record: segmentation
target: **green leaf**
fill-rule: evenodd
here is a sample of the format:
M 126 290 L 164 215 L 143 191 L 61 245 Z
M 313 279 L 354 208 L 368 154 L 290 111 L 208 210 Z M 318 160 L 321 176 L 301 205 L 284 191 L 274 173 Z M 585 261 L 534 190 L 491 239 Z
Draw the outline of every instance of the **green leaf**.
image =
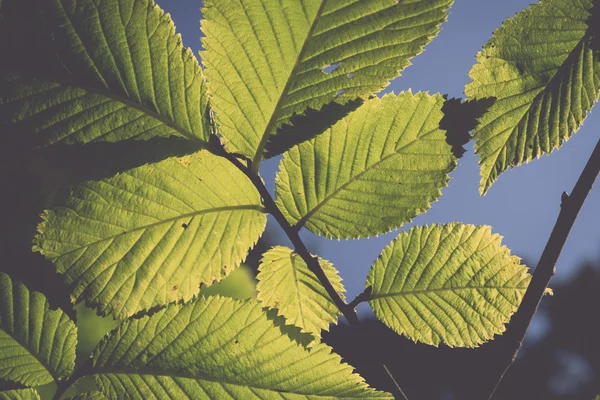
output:
M 304 226 L 312 232 L 332 238 L 358 238 L 384 233 L 401 226 L 417 215 L 425 212 L 440 195 L 449 180 L 448 175 L 456 166 L 456 159 L 446 141 L 445 132 L 439 128 L 444 100 L 441 95 L 405 92 L 397 96 L 391 94 L 369 101 L 321 135 L 292 149 L 284 154 L 276 180 L 277 205 L 282 209 L 288 220 L 298 228 Z
M 364 100 L 359 98 L 348 102 L 342 105 L 334 101 L 324 106 L 318 111 L 309 108 L 302 114 L 297 114 L 292 117 L 289 122 L 279 127 L 275 135 L 271 135 L 265 149 L 264 157 L 269 158 L 283 153 L 298 144 L 311 139 L 327 130 L 333 125 L 363 104 Z
M 93 392 L 80 393 L 75 396 L 67 398 L 66 400 L 107 400 L 106 396 L 100 392 L 98 391 L 91 391 Z
M 32 292 L 20 282 L 14 282 L 7 274 L 0 272 L 0 379 L 8 380 L 29 386 L 37 386 L 70 376 L 74 368 L 77 336 L 75 324 L 61 309 L 51 310 L 47 299 L 40 292 Z
M 517 256 L 510 256 L 509 250 L 501 244 L 501 236 L 491 233 L 491 227 L 453 223 L 446 225 L 436 225 L 412 228 L 409 232 L 401 233 L 381 254 L 373 265 L 367 278 L 366 286 L 372 288 L 370 304 L 378 318 L 395 331 L 417 341 L 437 346 L 440 342 L 452 347 L 475 347 L 503 332 L 512 314 L 517 310 L 531 278 Z
M 25 388 L 23 389 L 17 389 L 2 391 L 0 391 L 0 400 L 40 400 L 39 394 L 34 389 L 30 388 Z
M 480 191 L 483 195 L 503 171 L 530 161 L 561 146 L 580 126 L 598 98 L 600 86 L 600 64 L 590 45 L 587 20 L 593 0 L 543 0 L 506 21 L 477 56 L 478 64 L 469 72 L 473 81 L 466 86 L 465 93 L 470 99 L 496 98 L 495 103 L 480 120 L 480 124 L 474 131 L 476 153 L 480 155 L 481 174 Z
M 334 100 L 341 104 L 360 97 L 365 98 L 384 87 L 388 81 L 396 77 L 438 32 L 440 24 L 446 20 L 446 12 L 453 0 L 421 0 L 403 1 L 389 0 L 367 1 L 345 0 L 305 0 L 288 2 L 284 8 L 280 3 L 264 0 L 221 1 L 209 0 L 204 2 L 202 29 L 205 35 L 203 42 L 205 50 L 201 55 L 212 96 L 211 105 L 216 113 L 216 121 L 231 150 L 253 158 L 253 166 L 257 170 L 269 137 L 295 114 L 302 114 L 308 107 L 317 110 Z
M 262 399 L 373 398 L 393 398 L 389 395 L 369 388 L 360 376 L 352 373 L 352 367 L 341 362 L 341 358 L 326 345 L 317 344 L 308 351 L 291 339 L 270 321 L 256 300 L 241 301 L 215 296 L 200 299 L 184 305 L 174 304 L 152 315 L 126 321 L 101 343 L 93 354 L 93 365 L 91 370 L 101 391 L 110 399 L 217 399 L 224 398 L 243 399 L 258 398 Z
M 45 21 L 54 40 L 56 56 L 63 67 L 58 71 L 47 71 L 40 62 L 30 71 L 13 70 L 3 74 L 0 80 L 0 114 L 15 132 L 34 133 L 37 144 L 66 143 L 114 142 L 127 139 L 145 140 L 154 137 L 178 136 L 203 143 L 207 142 L 210 133 L 205 82 L 201 68 L 191 50 L 184 48 L 169 16 L 150 0 L 49 0 L 43 2 Z
M 128 316 L 140 310 L 180 299 L 189 299 L 198 292 L 200 282 L 208 284 L 222 279 L 246 257 L 248 250 L 258 239 L 265 227 L 266 219 L 259 194 L 244 174 L 224 158 L 203 151 L 181 158 L 170 158 L 161 162 L 136 168 L 103 180 L 85 182 L 71 189 L 63 196 L 57 195 L 51 208 L 43 214 L 44 221 L 39 225 L 34 247 L 52 261 L 71 287 L 73 301 L 85 300 L 98 306 L 101 314 L 111 313 L 118 318 Z
M 328 330 L 329 323 L 336 323 L 340 312 L 317 277 L 310 271 L 302 258 L 292 250 L 283 246 L 276 246 L 265 253 L 259 267 L 257 291 L 259 300 L 266 306 L 278 309 L 280 315 L 284 316 L 287 322 L 303 329 L 303 331 L 312 333 L 315 337 L 320 338 L 321 330 Z M 344 289 L 337 271 L 331 263 L 325 260 L 319 259 L 320 265 L 336 290 L 343 298 Z
M 204 286 L 201 290 L 201 295 L 208 296 L 213 296 L 217 295 L 242 300 L 247 299 L 252 297 L 256 297 L 256 281 L 254 272 L 247 264 L 243 264 L 236 268 L 223 280 L 210 286 Z

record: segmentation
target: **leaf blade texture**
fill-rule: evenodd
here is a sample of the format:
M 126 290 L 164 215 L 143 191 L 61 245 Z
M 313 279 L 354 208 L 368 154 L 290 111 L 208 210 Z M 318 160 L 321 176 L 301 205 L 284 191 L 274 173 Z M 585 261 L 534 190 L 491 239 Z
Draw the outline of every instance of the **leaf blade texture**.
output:
M 259 303 L 254 300 L 242 301 L 216 296 L 212 296 L 183 305 L 172 305 L 152 315 L 126 321 L 101 343 L 94 352 L 92 369 L 100 390 L 110 399 L 169 399 L 192 398 L 196 399 L 227 398 L 241 399 L 256 398 L 289 398 L 293 399 L 324 398 L 392 398 L 388 394 L 374 391 L 346 364 L 326 345 L 318 344 L 309 351 L 287 336 L 267 318 Z
M 247 178 L 229 162 L 206 151 L 201 151 L 195 154 L 179 158 L 170 158 L 155 164 L 145 165 L 99 181 L 88 181 L 68 190 L 65 197 L 58 195 L 53 206 L 45 212 L 34 241 L 34 250 L 39 251 L 54 263 L 72 288 L 71 296 L 74 301 L 84 300 L 98 307 L 98 311 L 120 317 L 129 316 L 140 310 L 181 299 L 189 299 L 198 293 L 200 283 L 208 284 L 222 279 L 243 261 L 250 247 L 254 245 L 265 228 L 266 220 L 258 193 Z
M 5 71 L 0 82 L 0 110 L 8 127 L 16 132 L 31 132 L 37 145 L 60 144 L 84 144 L 94 142 L 115 142 L 128 139 L 145 140 L 156 137 L 182 137 L 203 145 L 207 142 L 210 132 L 205 80 L 197 60 L 190 49 L 185 49 L 170 17 L 151 0 L 109 0 L 98 3 L 92 0 L 50 0 L 41 3 L 48 30 L 39 35 L 51 35 L 60 69 L 47 71 L 42 63 L 21 73 L 21 69 Z
M 97 391 L 91 391 L 93 392 L 88 392 L 80 393 L 73 397 L 69 397 L 69 398 L 65 400 L 107 400 L 107 399 L 101 392 Z
M 0 391 L 0 400 L 40 400 L 39 395 L 35 389 L 31 388 L 24 388 L 22 389 L 16 389 L 6 390 Z
M 320 338 L 321 330 L 328 330 L 329 323 L 336 323 L 340 312 L 317 277 L 310 271 L 302 258 L 291 249 L 283 246 L 276 246 L 267 251 L 263 256 L 259 268 L 257 290 L 257 297 L 261 304 L 278 310 L 279 314 L 286 318 L 287 322 L 300 328 L 307 332 L 312 333 L 315 337 Z M 345 290 L 338 272 L 331 263 L 322 259 L 318 259 L 321 267 L 335 289 L 342 297 Z
M 501 236 L 492 234 L 489 227 L 454 223 L 446 225 L 436 225 L 412 228 L 409 232 L 401 233 L 381 254 L 372 266 L 365 285 L 372 288 L 370 304 L 377 317 L 396 332 L 417 341 L 436 346 L 442 343 L 452 347 L 475 347 L 503 332 L 508 321 L 519 305 L 531 278 L 517 256 L 511 256 L 508 249 L 501 245 Z
M 204 3 L 202 29 L 204 33 L 202 59 L 205 66 L 212 98 L 211 102 L 221 134 L 226 138 L 231 151 L 239 152 L 253 159 L 254 165 L 258 166 L 270 135 L 295 114 L 302 114 L 308 107 L 318 111 L 326 104 L 334 100 L 341 104 L 357 98 L 365 98 L 384 87 L 388 81 L 396 77 L 439 31 L 439 25 L 446 20 L 446 11 L 452 4 L 452 0 L 422 0 L 398 2 L 394 0 L 363 1 L 347 0 L 342 1 L 306 0 L 290 3 L 285 6 L 267 0 L 246 0 L 238 2 L 223 2 L 211 0 Z
M 298 227 L 304 226 L 313 233 L 332 238 L 360 238 L 388 232 L 403 225 L 417 215 L 426 211 L 439 196 L 449 180 L 448 175 L 456 166 L 456 159 L 446 141 L 445 132 L 439 128 L 444 100 L 440 95 L 404 92 L 396 96 L 392 94 L 370 100 L 324 133 L 311 140 L 293 148 L 284 154 L 276 179 L 276 202 L 290 223 Z
M 473 134 L 481 168 L 480 193 L 485 194 L 501 173 L 508 169 L 525 163 L 557 149 L 577 131 L 598 98 L 600 87 L 600 65 L 592 47 L 587 23 L 592 5 L 592 0 L 567 1 L 563 0 L 544 0 L 519 13 L 514 17 L 504 22 L 477 56 L 477 63 L 469 73 L 472 80 L 465 88 L 465 94 L 471 99 L 496 98 L 495 102 L 481 119 Z
M 75 349 L 77 338 L 76 328 L 74 323 L 61 309 L 51 310 L 48 302 L 44 295 L 38 292 L 31 291 L 20 282 L 13 281 L 9 275 L 0 271 L 0 379 L 16 382 L 28 386 L 42 385 L 51 382 L 56 379 L 65 378 L 72 374 L 75 364 Z M 25 398 L 33 395 L 26 391 L 19 395 Z M 18 398 L 19 394 L 14 394 L 13 398 Z

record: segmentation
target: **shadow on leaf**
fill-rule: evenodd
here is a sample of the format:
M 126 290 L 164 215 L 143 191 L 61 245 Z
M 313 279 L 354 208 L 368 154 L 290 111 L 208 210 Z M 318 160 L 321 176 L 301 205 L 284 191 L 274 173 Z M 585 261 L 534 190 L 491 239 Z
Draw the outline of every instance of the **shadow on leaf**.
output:
M 135 140 L 128 140 L 112 143 L 101 142 L 82 145 L 56 144 L 40 148 L 36 148 L 25 151 L 25 160 L 27 173 L 42 184 L 40 190 L 44 193 L 71 186 L 86 180 L 100 180 L 114 175 L 118 173 L 147 164 L 159 162 L 168 158 L 182 156 L 194 153 L 202 149 L 197 143 L 182 138 L 173 137 L 169 138 L 154 138 L 147 141 Z
M 356 99 L 350 101 L 343 105 L 335 102 L 332 102 L 322 107 L 321 110 L 307 109 L 303 115 L 296 115 L 292 117 L 290 123 L 284 125 L 278 129 L 277 133 L 270 138 L 265 149 L 265 157 L 270 158 L 283 153 L 298 144 L 311 139 L 324 132 L 334 124 L 362 105 L 365 101 L 361 99 Z

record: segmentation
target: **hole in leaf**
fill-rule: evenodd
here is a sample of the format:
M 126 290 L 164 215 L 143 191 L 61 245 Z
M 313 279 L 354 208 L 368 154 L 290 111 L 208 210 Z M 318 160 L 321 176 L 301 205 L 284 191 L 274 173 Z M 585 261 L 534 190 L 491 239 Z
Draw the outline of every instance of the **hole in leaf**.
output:
M 348 74 L 347 75 L 348 78 L 353 78 L 354 74 L 353 76 L 353 73 L 350 73 Z
M 339 90 L 336 92 L 336 96 L 338 96 L 342 95 L 345 91 L 343 90 Z
M 322 71 L 325 73 L 329 74 L 333 72 L 341 66 L 342 64 L 341 62 L 333 64 L 329 65 L 328 65 L 322 68 Z

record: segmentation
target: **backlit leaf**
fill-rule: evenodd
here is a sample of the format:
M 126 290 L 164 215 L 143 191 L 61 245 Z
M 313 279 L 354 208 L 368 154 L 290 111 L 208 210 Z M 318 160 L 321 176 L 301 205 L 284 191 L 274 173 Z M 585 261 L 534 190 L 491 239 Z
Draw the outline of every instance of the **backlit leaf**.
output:
M 265 0 L 247 0 L 229 1 L 209 0 L 204 2 L 202 29 L 204 33 L 202 57 L 220 132 L 226 139 L 230 150 L 242 153 L 254 160 L 253 164 L 257 169 L 270 135 L 295 114 L 303 114 L 308 107 L 318 111 L 332 100 L 342 104 L 360 97 L 365 98 L 387 85 L 388 81 L 396 77 L 438 32 L 440 24 L 446 19 L 446 12 L 453 0 L 414 0 L 408 1 L 386 0 L 303 0 L 284 2 Z
M 207 115 L 207 99 L 204 77 L 197 60 L 190 50 L 184 48 L 171 20 L 152 0 L 48 0 L 41 3 L 48 32 L 39 33 L 52 36 L 55 53 L 61 67 L 58 71 L 46 69 L 42 61 L 25 71 L 17 70 L 4 71 L 0 80 L 0 114 L 9 128 L 18 133 L 34 133 L 36 144 L 67 143 L 114 142 L 127 139 L 145 140 L 154 137 L 178 136 L 202 143 L 206 143 L 210 131 Z M 38 3 L 31 2 L 33 8 Z
M 310 271 L 302 258 L 292 250 L 283 246 L 276 246 L 265 253 L 259 267 L 257 291 L 259 300 L 266 306 L 278 309 L 279 314 L 285 317 L 287 322 L 301 328 L 307 332 L 313 333 L 315 337 L 320 337 L 321 330 L 327 330 L 330 323 L 335 323 L 340 312 L 317 277 Z M 343 296 L 344 289 L 337 271 L 330 262 L 320 259 L 319 262 L 326 275 L 338 293 Z
M 101 343 L 93 354 L 93 365 L 91 369 L 102 392 L 110 399 L 158 399 L 248 399 L 393 398 L 389 395 L 369 388 L 360 376 L 352 373 L 353 368 L 345 363 L 326 345 L 316 344 L 309 350 L 292 340 L 270 321 L 258 302 L 252 299 L 243 302 L 227 298 L 213 296 L 196 300 L 184 305 L 173 304 L 151 316 L 126 321 Z
M 22 389 L 16 389 L 10 390 L 0 391 L 0 400 L 40 400 L 39 394 L 37 393 L 35 389 L 29 388 Z
M 448 174 L 456 167 L 456 159 L 446 141 L 446 133 L 439 128 L 444 98 L 440 95 L 404 92 L 397 96 L 392 94 L 370 100 L 324 133 L 311 140 L 293 148 L 284 154 L 276 180 L 277 203 L 292 224 L 331 238 L 358 238 L 385 233 L 410 221 L 413 217 L 426 211 L 441 194 L 449 179 Z
M 15 282 L 6 274 L 0 271 L 0 379 L 16 382 L 28 386 L 36 386 L 45 384 L 57 379 L 67 378 L 73 371 L 75 360 L 75 349 L 77 338 L 75 323 L 61 309 L 51 310 L 43 294 L 29 290 L 26 286 L 19 282 Z M 7 399 L 23 399 L 34 398 L 35 391 L 18 389 L 10 396 L 3 392 Z
M 370 304 L 378 318 L 395 331 L 414 340 L 437 346 L 441 342 L 452 347 L 475 347 L 503 332 L 512 314 L 517 310 L 531 278 L 517 256 L 510 256 L 509 250 L 501 244 L 501 236 L 491 233 L 490 227 L 454 224 L 416 227 L 405 233 L 401 233 L 381 254 L 371 268 L 366 285 L 372 288 Z
M 474 130 L 475 148 L 480 157 L 481 173 L 480 192 L 484 194 L 503 171 L 530 161 L 559 147 L 578 129 L 598 98 L 600 86 L 600 65 L 592 47 L 587 21 L 593 0 L 543 0 L 506 21 L 477 56 L 478 63 L 469 73 L 473 81 L 466 86 L 465 93 L 472 99 L 496 98 L 495 102 L 481 119 L 478 127 Z
M 137 311 L 180 299 L 189 299 L 198 292 L 200 282 L 208 284 L 222 279 L 245 258 L 249 249 L 258 239 L 265 227 L 266 219 L 258 193 L 247 178 L 227 160 L 204 151 L 181 158 L 170 158 L 161 162 L 136 168 L 99 181 L 88 181 L 55 196 L 53 203 L 43 216 L 44 221 L 39 225 L 34 247 L 54 263 L 72 288 L 73 301 L 85 300 L 99 307 L 101 313 L 110 313 L 119 318 L 131 315 Z

